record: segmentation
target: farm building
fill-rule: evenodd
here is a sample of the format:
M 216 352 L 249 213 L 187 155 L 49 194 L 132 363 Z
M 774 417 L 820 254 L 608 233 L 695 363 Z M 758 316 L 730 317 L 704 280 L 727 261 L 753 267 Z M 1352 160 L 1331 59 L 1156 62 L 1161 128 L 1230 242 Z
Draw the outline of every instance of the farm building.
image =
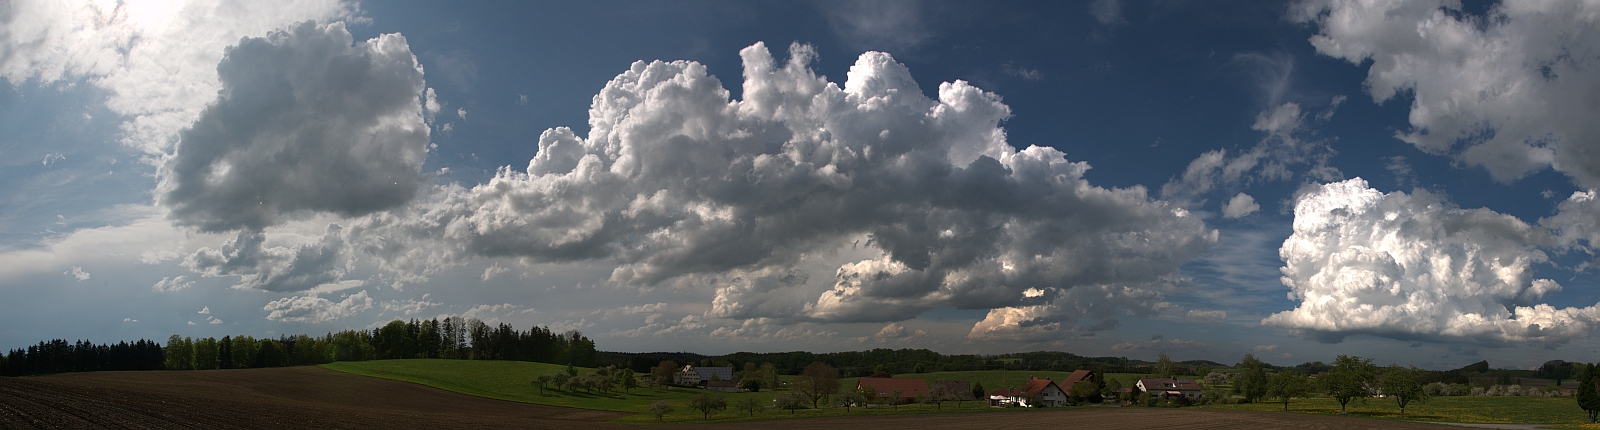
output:
M 1136 384 L 1139 388 L 1153 396 L 1168 398 L 1176 396 L 1183 396 L 1192 399 L 1199 399 L 1203 388 L 1193 380 L 1185 379 L 1161 378 L 1140 378 Z
M 930 390 L 926 380 L 919 378 L 865 377 L 858 380 L 857 390 L 874 393 L 878 399 L 882 400 L 886 403 L 893 401 L 903 404 L 915 402 L 917 397 L 925 394 Z M 895 390 L 900 390 L 900 399 L 891 398 Z

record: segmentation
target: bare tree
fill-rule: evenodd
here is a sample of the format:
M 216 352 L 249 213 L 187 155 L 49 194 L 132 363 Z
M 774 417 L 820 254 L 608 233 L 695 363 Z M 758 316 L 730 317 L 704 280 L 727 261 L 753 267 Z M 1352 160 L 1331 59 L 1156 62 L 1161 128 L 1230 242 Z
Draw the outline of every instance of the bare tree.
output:
M 839 386 L 838 373 L 836 369 L 822 362 L 814 362 L 806 367 L 796 380 L 795 390 L 805 395 L 812 403 L 814 409 L 818 407 L 819 401 L 824 397 L 836 392 Z

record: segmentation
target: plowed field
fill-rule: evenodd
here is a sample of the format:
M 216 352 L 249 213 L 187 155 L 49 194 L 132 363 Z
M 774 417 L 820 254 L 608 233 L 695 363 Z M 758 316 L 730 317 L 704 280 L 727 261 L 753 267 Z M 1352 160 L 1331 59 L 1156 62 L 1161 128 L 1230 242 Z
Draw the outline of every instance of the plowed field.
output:
M 0 378 L 0 428 L 553 428 L 639 428 L 643 426 L 606 423 L 622 413 L 525 404 L 468 396 L 414 384 L 353 375 L 310 366 L 292 368 L 203 371 L 102 372 L 22 378 Z M 1231 429 L 1379 429 L 1442 429 L 1450 427 L 1354 418 L 1260 412 L 1181 409 L 1112 408 L 1079 408 L 1067 410 L 984 413 L 792 419 L 700 425 L 669 425 L 661 428 L 796 428 L 819 429 L 906 428 L 923 430 L 991 428 L 1056 430 L 1064 428 L 1121 430 L 1131 428 Z

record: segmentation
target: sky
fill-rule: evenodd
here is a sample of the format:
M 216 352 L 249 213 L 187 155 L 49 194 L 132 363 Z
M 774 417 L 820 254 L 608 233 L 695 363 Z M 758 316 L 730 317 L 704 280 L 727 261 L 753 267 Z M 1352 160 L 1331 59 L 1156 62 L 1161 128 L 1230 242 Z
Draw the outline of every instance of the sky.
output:
M 0 349 L 56 338 L 102 342 L 187 336 L 315 334 L 445 316 L 583 332 L 608 351 L 770 352 L 918 348 L 975 355 L 1055 349 L 1085 355 L 1237 361 L 1247 352 L 1279 366 L 1357 354 L 1377 361 L 1445 370 L 1487 359 L 1493 367 L 1532 368 L 1547 360 L 1598 361 L 1600 198 L 1600 2 L 1499 1 L 1094 2 L 594 2 L 90 1 L 16 0 L 0 4 Z

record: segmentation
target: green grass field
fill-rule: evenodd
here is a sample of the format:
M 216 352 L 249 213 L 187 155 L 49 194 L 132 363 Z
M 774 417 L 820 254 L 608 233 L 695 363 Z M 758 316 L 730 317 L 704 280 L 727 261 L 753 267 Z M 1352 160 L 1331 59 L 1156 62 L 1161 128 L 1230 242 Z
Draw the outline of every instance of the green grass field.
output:
M 1572 397 L 1481 397 L 1461 396 L 1457 397 L 1434 397 L 1426 403 L 1409 403 L 1406 412 L 1406 421 L 1513 424 L 1565 424 L 1575 428 L 1586 421 L 1586 416 Z M 1346 408 L 1349 415 L 1391 420 L 1399 420 L 1398 408 L 1392 399 L 1372 398 L 1365 401 L 1352 400 Z M 1333 399 L 1325 396 L 1306 399 L 1297 399 L 1289 404 L 1290 413 L 1339 414 L 1339 404 Z M 1198 406 L 1202 408 L 1268 411 L 1283 411 L 1283 403 L 1258 403 L 1254 404 Z
M 654 401 L 666 400 L 676 409 L 665 417 L 664 422 L 701 422 L 701 413 L 688 409 L 689 400 L 705 390 L 683 388 L 635 388 L 629 394 L 618 390 L 610 395 L 545 389 L 543 393 L 529 382 L 539 375 L 563 371 L 565 366 L 539 363 L 511 361 L 414 359 L 331 363 L 322 367 L 362 375 L 415 383 L 475 396 L 536 404 L 633 413 L 616 422 L 646 423 L 656 421 L 646 410 Z M 1582 425 L 1585 415 L 1572 398 L 1494 397 L 1437 397 L 1426 403 L 1412 403 L 1407 409 L 1407 421 L 1522 424 L 1557 424 L 1556 428 L 1600 428 Z M 986 402 L 947 403 L 937 409 L 932 405 L 902 405 L 897 409 L 885 406 L 845 409 L 825 406 L 819 409 L 803 409 L 793 412 L 770 408 L 772 398 L 788 390 L 752 393 L 722 393 L 731 408 L 711 416 L 714 421 L 739 421 L 831 416 L 939 413 L 1025 413 L 1044 409 L 988 408 Z M 1071 372 L 1000 371 L 994 370 L 902 374 L 895 377 L 980 382 L 988 390 L 1018 387 L 1030 377 L 1050 378 L 1059 382 Z M 1366 401 L 1352 401 L 1348 408 L 1348 415 L 1398 421 L 1398 410 L 1389 399 L 1374 398 Z M 1331 398 L 1296 399 L 1290 406 L 1290 413 L 1339 414 L 1339 405 Z M 748 413 L 735 410 L 736 401 L 748 397 L 756 397 L 770 407 L 751 418 Z M 1268 411 L 1282 411 L 1282 403 L 1259 403 L 1255 404 L 1198 406 L 1204 408 Z M 1110 374 L 1130 386 L 1140 375 Z M 857 378 L 843 378 L 840 385 L 854 388 Z M 593 369 L 579 369 L 582 375 Z
M 648 407 L 655 401 L 666 400 L 676 409 L 664 418 L 664 422 L 701 422 L 701 413 L 688 409 L 689 400 L 705 390 L 681 388 L 663 389 L 637 388 L 628 393 L 618 390 L 607 396 L 579 391 L 574 393 L 546 388 L 542 394 L 537 386 L 530 383 L 538 375 L 563 371 L 566 366 L 528 362 L 481 360 L 412 359 L 333 363 L 322 366 L 328 369 L 362 375 L 415 383 L 460 393 L 489 398 L 546 405 L 634 413 L 616 422 L 655 422 L 656 418 L 648 413 Z M 753 392 L 719 393 L 729 402 L 729 409 L 712 416 L 715 421 L 729 421 L 795 418 L 804 417 L 922 413 L 980 413 L 1006 410 L 987 407 L 987 402 L 948 403 L 939 408 L 933 405 L 902 405 L 898 409 L 889 407 L 853 408 L 849 410 L 824 406 L 819 409 L 803 409 L 793 412 L 770 408 L 772 397 L 788 390 Z M 751 417 L 749 413 L 735 410 L 736 401 L 746 397 L 757 397 L 769 408 Z M 853 378 L 841 384 L 854 387 Z M 588 374 L 592 369 L 580 369 L 580 374 Z

